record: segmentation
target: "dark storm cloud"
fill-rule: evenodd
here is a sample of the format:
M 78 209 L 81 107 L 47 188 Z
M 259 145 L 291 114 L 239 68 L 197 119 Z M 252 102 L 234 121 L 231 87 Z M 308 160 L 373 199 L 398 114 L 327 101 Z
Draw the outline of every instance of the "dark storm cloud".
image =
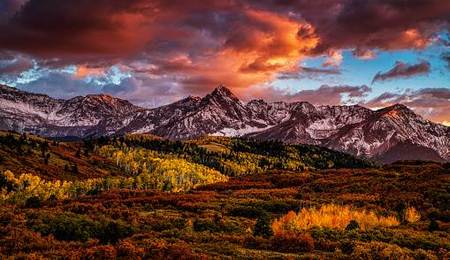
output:
M 136 25 L 139 21 L 140 15 L 137 9 L 140 1 L 132 0 L 128 1 L 108 0 L 89 1 L 85 0 L 70 0 L 66 1 L 50 0 L 29 0 L 7 22 L 1 25 L 2 32 L 0 36 L 1 48 L 10 49 L 27 52 L 38 56 L 63 58 L 67 56 L 84 55 L 102 56 L 120 53 L 126 55 L 131 46 L 137 45 L 138 31 L 130 32 L 125 31 L 131 29 L 137 30 Z
M 142 74 L 146 72 L 152 78 L 159 77 L 167 79 L 169 86 L 174 81 L 182 84 L 196 81 L 211 84 L 197 86 L 199 92 L 205 92 L 221 82 L 239 89 L 269 80 L 278 72 L 290 68 L 317 44 L 318 39 L 313 36 L 313 29 L 306 21 L 293 19 L 282 14 L 259 10 L 242 1 L 210 1 L 206 3 L 198 1 L 102 0 L 95 1 L 85 0 L 30 0 L 7 22 L 0 23 L 0 49 L 8 49 L 26 53 L 35 56 L 41 66 L 50 66 L 81 65 L 87 67 L 111 66 L 119 63 L 132 70 L 136 61 L 147 63 L 143 70 L 139 69 L 136 73 Z
M 4 0 L 0 1 L 0 22 L 4 22 L 8 20 L 12 16 L 16 13 L 27 0 Z
M 416 64 L 409 64 L 397 61 L 392 69 L 386 72 L 379 72 L 373 77 L 372 84 L 377 81 L 383 81 L 398 78 L 406 78 L 417 75 L 422 75 L 427 74 L 431 71 L 431 66 L 429 62 L 425 61 L 420 62 Z
M 321 39 L 317 46 L 312 50 L 311 54 L 325 54 L 330 50 L 355 48 L 355 56 L 368 59 L 373 57 L 372 49 L 388 50 L 411 49 L 422 49 L 426 47 L 436 39 L 438 32 L 449 27 L 450 15 L 450 1 L 444 0 L 405 0 L 401 1 L 395 0 L 323 0 L 311 1 L 307 0 L 265 1 L 255 1 L 254 4 L 270 10 L 275 10 L 303 18 L 314 26 L 316 34 Z
M 87 0 L 36 0 L 22 1 L 5 0 L 3 10 L 15 10 L 25 2 L 24 6 L 7 22 L 2 24 L 1 48 L 15 49 L 40 55 L 61 56 L 71 56 L 84 55 L 85 59 L 95 56 L 110 59 L 119 56 L 123 59 L 133 55 L 149 52 L 186 51 L 186 48 L 195 55 L 218 51 L 228 47 L 238 50 L 252 49 L 262 33 L 271 33 L 274 29 L 273 25 L 248 14 L 249 11 L 263 11 L 310 24 L 314 30 L 299 23 L 296 34 L 302 38 L 319 37 L 319 42 L 310 52 L 315 53 L 327 53 L 328 49 L 357 48 L 357 55 L 374 48 L 387 50 L 409 48 L 424 48 L 440 29 L 448 27 L 450 8 L 450 0 L 409 0 L 405 1 L 391 0 L 325 0 L 257 1 L 245 0 L 200 2 L 202 1 L 102 0 L 93 1 Z M 274 52 L 278 51 L 274 43 L 268 50 Z M 201 41 L 196 41 L 196 37 L 200 37 Z M 284 54 L 282 46 L 280 52 Z
M 255 0 L 207 1 L 159 0 L 4 0 L 0 2 L 0 52 L 7 50 L 35 58 L 38 66 L 56 69 L 69 65 L 77 65 L 77 75 L 64 78 L 75 94 L 77 87 L 80 95 L 87 89 L 93 89 L 79 78 L 102 74 L 102 70 L 107 70 L 113 65 L 119 66 L 134 79 L 118 86 L 108 85 L 105 90 L 118 93 L 131 99 L 140 100 L 145 95 L 161 95 L 159 99 L 169 100 L 187 93 L 203 94 L 222 82 L 241 94 L 248 88 L 283 77 L 314 77 L 338 75 L 342 49 L 354 50 L 352 54 L 361 59 L 372 59 L 376 50 L 421 49 L 436 41 L 438 34 L 449 27 L 450 0 L 278 0 L 259 1 Z M 306 68 L 296 71 L 299 62 L 307 56 L 325 55 L 330 57 L 325 64 L 332 66 L 325 68 Z M 40 85 L 52 85 L 55 81 L 54 77 L 38 79 Z M 20 61 L 16 67 L 10 65 L 6 70 L 21 70 Z M 271 91 L 260 93 L 265 97 L 270 97 Z M 37 83 L 31 82 L 29 88 L 38 88 Z

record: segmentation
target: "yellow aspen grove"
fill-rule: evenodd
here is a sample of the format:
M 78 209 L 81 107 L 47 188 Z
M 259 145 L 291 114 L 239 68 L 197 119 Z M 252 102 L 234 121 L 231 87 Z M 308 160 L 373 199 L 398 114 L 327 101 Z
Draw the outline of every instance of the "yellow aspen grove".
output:
M 223 175 L 218 171 L 199 164 L 189 162 L 184 159 L 177 158 L 163 157 L 154 151 L 138 148 L 132 148 L 126 147 L 121 149 L 110 146 L 103 146 L 97 151 L 102 155 L 110 158 L 115 161 L 118 166 L 123 168 L 128 173 L 135 177 L 136 189 L 149 188 L 175 192 L 187 191 L 198 186 L 219 182 L 223 182 L 228 180 L 227 176 Z
M 317 209 L 313 208 L 304 208 L 298 213 L 291 211 L 286 215 L 276 220 L 271 224 L 275 235 L 282 235 L 285 233 L 298 233 L 310 229 L 314 227 L 325 228 L 345 229 L 352 220 L 356 221 L 362 229 L 367 229 L 379 226 L 387 227 L 396 226 L 400 224 L 396 217 L 390 216 L 385 217 L 376 215 L 375 212 L 362 209 L 353 209 L 349 206 L 343 206 L 332 204 L 326 204 Z

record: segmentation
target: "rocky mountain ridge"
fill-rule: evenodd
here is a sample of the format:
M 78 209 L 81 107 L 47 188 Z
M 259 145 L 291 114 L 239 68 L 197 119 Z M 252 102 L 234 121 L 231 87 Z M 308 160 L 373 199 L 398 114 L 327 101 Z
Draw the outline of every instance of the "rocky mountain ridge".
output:
M 288 143 L 299 143 L 317 145 L 385 162 L 402 159 L 421 159 L 443 161 L 450 161 L 450 128 L 424 119 L 405 106 L 399 104 L 374 111 L 357 105 L 351 106 L 315 106 L 307 102 L 267 102 L 263 100 L 253 100 L 245 104 L 238 99 L 230 90 L 223 86 L 217 87 L 214 91 L 202 98 L 190 96 L 174 103 L 153 109 L 140 108 L 127 101 L 104 94 L 81 96 L 66 100 L 52 98 L 46 95 L 29 93 L 5 86 L 0 86 L 0 129 L 34 133 L 49 137 L 84 137 L 131 133 L 149 133 L 171 139 L 184 139 L 195 138 L 206 135 L 241 136 L 262 140 L 276 140 Z

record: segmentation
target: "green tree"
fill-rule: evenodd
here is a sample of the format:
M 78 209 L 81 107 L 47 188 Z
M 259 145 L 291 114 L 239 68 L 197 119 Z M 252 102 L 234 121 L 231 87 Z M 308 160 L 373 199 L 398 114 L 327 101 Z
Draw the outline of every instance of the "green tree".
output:
M 273 233 L 271 225 L 271 218 L 269 214 L 265 212 L 263 212 L 258 218 L 253 231 L 253 235 L 256 236 L 261 236 L 267 238 L 273 236 Z

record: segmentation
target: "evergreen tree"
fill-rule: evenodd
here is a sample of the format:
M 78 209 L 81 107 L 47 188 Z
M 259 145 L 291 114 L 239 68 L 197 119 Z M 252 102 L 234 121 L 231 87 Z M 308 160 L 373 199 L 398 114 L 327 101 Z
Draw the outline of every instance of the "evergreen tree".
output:
M 351 220 L 349 224 L 346 227 L 346 229 L 347 231 L 358 230 L 360 229 L 360 227 L 357 221 L 355 220 Z
M 271 225 L 271 218 L 269 214 L 265 212 L 263 212 L 258 218 L 253 231 L 253 235 L 256 236 L 261 236 L 267 238 L 273 236 L 273 233 Z
M 439 230 L 439 225 L 437 221 L 435 220 L 431 220 L 431 221 L 428 227 L 428 230 L 431 232 Z

